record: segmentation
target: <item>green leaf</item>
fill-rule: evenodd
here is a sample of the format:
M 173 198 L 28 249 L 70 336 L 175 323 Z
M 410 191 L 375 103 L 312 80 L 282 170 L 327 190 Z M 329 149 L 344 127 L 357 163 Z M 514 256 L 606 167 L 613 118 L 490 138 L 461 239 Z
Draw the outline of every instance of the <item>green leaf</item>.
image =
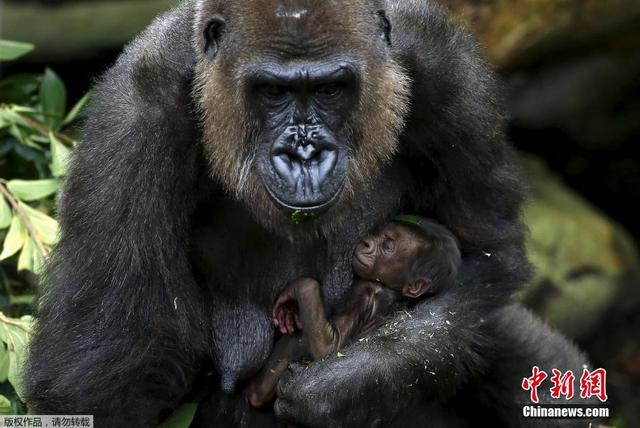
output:
M 31 237 L 26 238 L 26 239 L 19 257 L 17 267 L 18 272 L 25 270 L 29 271 L 34 272 L 34 260 L 38 250 L 36 245 Z
M 188 428 L 193 420 L 195 414 L 197 409 L 197 403 L 188 403 L 183 405 L 179 408 L 157 428 Z
M 9 352 L 4 344 L 0 344 L 0 383 L 4 383 L 8 378 L 9 369 L 10 365 Z
M 10 104 L 28 104 L 32 99 L 32 97 L 38 89 L 40 85 L 40 76 L 33 74 L 16 74 L 4 79 L 0 81 L 0 102 Z
M 0 260 L 5 260 L 18 252 L 23 247 L 26 237 L 26 230 L 18 215 L 14 215 L 3 244 L 3 248 L 0 254 Z
M 60 181 L 56 179 L 46 179 L 44 180 L 32 180 L 28 181 L 22 180 L 12 180 L 7 183 L 7 188 L 18 198 L 25 201 L 33 201 L 45 198 L 57 192 L 60 186 Z
M 343 358 L 345 355 L 340 352 L 337 352 L 337 357 L 339 358 Z
M 45 121 L 50 127 L 55 129 L 62 122 L 66 108 L 66 89 L 63 83 L 54 71 L 47 68 L 43 77 L 40 89 L 40 97 Z
M 416 226 L 420 226 L 421 224 L 422 219 L 418 216 L 414 215 L 399 215 L 393 219 L 393 221 L 411 224 Z
M 32 329 L 33 322 L 33 318 L 29 316 L 25 316 L 19 319 L 8 318 L 4 314 L 0 313 L 0 339 L 7 345 L 7 349 L 9 353 L 10 365 L 8 372 L 8 379 L 19 397 L 23 395 L 22 369 L 28 343 Z
M 0 116 L 6 123 L 11 124 L 19 124 L 25 127 L 29 127 L 28 123 L 16 112 L 15 106 L 9 108 L 0 108 Z
M 38 274 L 42 273 L 45 263 L 44 256 L 32 238 L 28 237 L 26 239 L 18 260 L 17 268 L 18 272 L 25 270 Z M 15 303 L 14 299 L 11 299 L 12 303 Z
M 0 395 L 0 414 L 5 415 L 12 415 L 12 405 L 9 399 L 4 396 L 5 395 Z
M 23 144 L 14 144 L 12 147 L 13 151 L 19 156 L 35 164 L 46 163 L 47 160 L 44 154 L 41 150 L 36 150 L 30 147 Z
M 4 197 L 0 195 L 0 229 L 4 229 L 8 227 L 11 223 L 12 217 L 12 211 L 8 203 Z
M 45 214 L 33 208 L 26 204 L 19 202 L 19 205 L 27 214 L 31 223 L 38 233 L 41 240 L 44 244 L 52 246 L 57 242 L 58 234 L 58 224 L 56 220 Z
M 22 295 L 9 295 L 9 303 L 12 305 L 32 305 L 37 297 L 33 294 L 26 294 Z M 34 260 L 34 273 L 41 273 L 40 269 L 44 266 L 39 266 L 35 263 L 39 260 L 38 259 Z M 45 258 L 42 258 L 43 263 Z M 36 254 L 40 254 L 39 252 Z
M 60 177 L 65 175 L 67 170 L 68 165 L 71 157 L 71 150 L 56 138 L 54 134 L 50 133 L 51 148 L 52 156 L 52 162 L 50 166 L 52 172 L 55 177 Z
M 25 55 L 30 52 L 34 49 L 34 45 L 29 43 L 25 43 L 6 40 L 0 39 L 0 61 L 4 61 L 13 60 Z
M 23 132 L 20 127 L 14 123 L 9 126 L 9 133 L 15 137 L 19 141 L 23 144 L 27 146 L 36 150 L 43 150 L 40 146 L 31 140 L 30 136 L 27 132 Z
M 65 126 L 73 122 L 83 110 L 86 106 L 90 98 L 90 93 L 87 93 L 78 101 L 67 115 L 63 121 L 61 126 Z

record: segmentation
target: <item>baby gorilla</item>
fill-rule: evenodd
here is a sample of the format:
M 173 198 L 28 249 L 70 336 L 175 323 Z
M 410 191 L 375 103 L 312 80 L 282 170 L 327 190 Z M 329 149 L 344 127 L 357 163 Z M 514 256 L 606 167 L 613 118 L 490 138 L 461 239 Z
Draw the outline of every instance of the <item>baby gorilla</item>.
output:
M 272 399 L 279 379 L 291 362 L 309 355 L 317 359 L 337 351 L 351 341 L 362 337 L 385 322 L 390 314 L 407 307 L 415 300 L 426 295 L 433 295 L 441 289 L 454 283 L 461 258 L 456 239 L 445 227 L 425 218 L 413 216 L 401 216 L 379 230 L 371 233 L 358 244 L 354 252 L 353 270 L 356 277 L 345 305 L 338 310 L 332 320 L 327 319 L 324 307 L 320 284 L 312 278 L 301 278 L 293 282 L 276 300 L 273 311 L 273 322 L 280 332 L 287 335 L 278 340 L 270 358 L 261 372 L 248 386 L 247 395 L 250 405 L 259 408 Z

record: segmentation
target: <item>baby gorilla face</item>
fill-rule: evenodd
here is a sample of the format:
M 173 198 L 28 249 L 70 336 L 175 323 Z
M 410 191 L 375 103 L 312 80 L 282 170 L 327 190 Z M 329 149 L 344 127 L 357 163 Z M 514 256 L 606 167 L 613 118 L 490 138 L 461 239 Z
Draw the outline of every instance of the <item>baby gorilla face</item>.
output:
M 417 255 L 418 250 L 423 243 L 420 238 L 410 229 L 400 224 L 389 223 L 380 230 L 369 234 L 358 244 L 355 250 L 352 264 L 355 275 L 362 279 L 381 282 L 388 287 L 400 290 L 407 284 L 409 271 Z

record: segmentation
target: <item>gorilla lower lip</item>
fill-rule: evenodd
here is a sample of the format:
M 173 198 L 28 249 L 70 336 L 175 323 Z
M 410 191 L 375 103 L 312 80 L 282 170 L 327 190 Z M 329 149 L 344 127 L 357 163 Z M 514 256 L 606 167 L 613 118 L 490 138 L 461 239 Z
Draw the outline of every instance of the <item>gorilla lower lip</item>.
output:
M 324 211 L 331 207 L 339 198 L 344 188 L 344 183 L 338 188 L 329 200 L 325 200 L 318 202 L 312 202 L 308 204 L 286 202 L 281 198 L 267 185 L 262 182 L 270 198 L 282 209 L 289 212 L 295 212 L 295 211 L 303 213 L 319 212 Z
M 317 153 L 313 158 L 306 160 L 296 158 L 284 152 L 276 153 L 272 158 L 272 164 L 280 179 L 286 182 L 290 189 L 294 189 L 295 194 L 304 198 L 321 193 L 323 182 L 324 184 L 335 168 L 338 157 L 337 152 L 333 150 L 323 150 Z

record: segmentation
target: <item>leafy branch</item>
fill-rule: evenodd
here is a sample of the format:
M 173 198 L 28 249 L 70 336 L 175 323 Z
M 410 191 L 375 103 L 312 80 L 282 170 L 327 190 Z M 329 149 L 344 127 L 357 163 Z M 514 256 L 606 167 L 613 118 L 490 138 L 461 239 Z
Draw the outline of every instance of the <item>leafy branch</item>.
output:
M 44 259 L 48 259 L 49 251 L 45 246 L 38 234 L 38 231 L 34 227 L 25 211 L 18 202 L 8 190 L 2 182 L 0 182 L 0 192 L 7 200 L 11 205 L 16 213 L 20 218 L 25 227 L 28 231 L 30 235 Z

